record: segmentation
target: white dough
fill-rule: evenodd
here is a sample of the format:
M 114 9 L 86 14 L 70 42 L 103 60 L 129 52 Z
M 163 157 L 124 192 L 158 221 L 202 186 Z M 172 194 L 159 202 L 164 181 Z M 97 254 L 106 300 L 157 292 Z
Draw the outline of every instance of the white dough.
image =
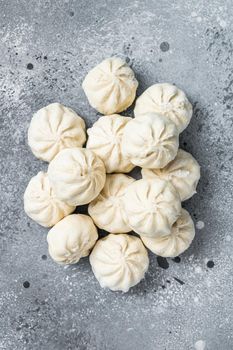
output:
M 134 101 L 138 84 L 133 71 L 127 64 L 125 61 L 117 57 L 113 57 L 104 60 L 90 71 L 84 79 L 82 86 L 91 106 L 103 114 L 107 115 L 121 112 L 129 107 Z
M 184 92 L 175 86 L 166 82 L 161 84 L 155 84 L 146 89 L 142 95 L 137 99 L 134 111 L 135 117 L 137 117 L 143 114 L 152 113 L 157 113 L 165 116 L 175 123 L 177 127 L 179 132 L 183 131 L 189 123 L 192 116 L 192 105 L 188 100 Z
M 60 200 L 55 196 L 50 184 L 47 174 L 43 172 L 39 172 L 38 174 L 31 179 L 25 191 L 24 196 L 24 209 L 27 215 L 32 219 L 41 225 L 45 227 L 50 227 L 54 225 L 64 217 L 68 215 L 74 211 L 75 207 L 68 204 Z
M 176 158 L 168 164 L 168 165 L 161 169 L 142 169 L 142 177 L 146 179 L 151 179 L 158 178 L 170 181 L 179 193 L 180 197 L 182 201 L 186 200 L 193 196 L 196 192 L 196 188 L 200 177 L 200 166 L 191 154 L 180 149 L 179 148 Z
M 99 240 L 96 244 L 90 256 L 90 261 L 93 272 L 100 284 L 102 288 L 108 288 L 114 291 L 121 291 L 126 292 L 133 286 L 140 282 L 144 277 L 144 275 L 148 269 L 149 261 L 147 252 L 140 239 L 134 236 L 123 234 L 113 235 L 115 234 L 111 234 Z
M 122 202 L 122 197 L 124 196 L 126 188 L 135 181 L 133 178 L 123 174 L 114 174 L 110 175 L 107 175 L 105 185 L 98 197 L 93 201 L 89 204 L 88 211 L 93 220 L 98 227 L 107 231 L 111 233 L 125 233 L 131 231 L 131 229 L 127 223 Z
M 35 113 L 31 121 L 28 131 L 28 143 L 33 153 L 36 157 L 45 161 L 50 162 L 62 149 L 76 147 L 82 147 L 82 146 L 86 140 L 85 127 L 84 120 L 76 114 L 73 110 L 58 103 L 52 103 Z
M 99 118 L 90 129 L 87 130 L 88 136 L 89 136 L 86 147 L 94 151 L 103 161 L 105 165 L 107 173 L 120 172 L 128 172 L 132 170 L 134 166 L 129 160 L 122 155 L 122 146 L 121 142 L 124 129 L 125 125 L 133 118 L 122 116 L 115 114 L 116 115 L 104 116 Z
M 88 256 L 90 251 L 98 238 L 97 230 L 92 220 L 89 216 L 80 214 L 73 214 L 68 216 L 55 225 L 48 233 L 47 238 L 49 253 L 53 260 L 61 264 L 74 264 L 78 262 L 82 257 Z
M 122 140 L 122 149 L 123 155 L 127 158 L 134 164 L 143 168 L 161 168 L 167 165 L 176 156 L 179 144 L 178 133 L 177 129 L 174 123 L 170 121 L 165 117 L 155 114 L 149 114 L 136 118 L 135 118 L 128 122 L 124 129 Z
M 179 216 L 181 211 L 181 204 L 179 195 L 172 184 L 164 180 L 159 179 L 149 180 L 143 179 L 136 181 L 127 187 L 123 200 L 125 211 L 129 226 L 137 233 L 142 236 L 152 237 L 156 237 L 169 234 L 172 226 Z
M 98 196 L 104 185 L 106 177 L 104 164 L 100 158 L 95 153 L 90 150 L 81 148 L 69 148 L 61 151 L 50 163 L 48 169 L 48 174 L 51 185 L 57 197 L 62 200 L 72 205 L 82 205 L 90 202 Z
M 173 225 L 170 232 L 167 236 L 155 237 L 157 238 L 141 237 L 141 238 L 146 247 L 156 254 L 163 257 L 175 257 L 179 255 L 185 251 L 190 245 L 195 235 L 195 230 L 193 220 L 189 214 L 186 210 L 182 209 L 181 214 L 177 220 Z

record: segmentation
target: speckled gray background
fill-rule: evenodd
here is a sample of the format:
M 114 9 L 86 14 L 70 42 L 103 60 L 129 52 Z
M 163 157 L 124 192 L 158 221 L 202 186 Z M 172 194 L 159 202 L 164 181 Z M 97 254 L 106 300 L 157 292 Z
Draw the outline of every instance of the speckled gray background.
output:
M 0 177 L 1 183 L 0 252 L 0 349 L 93 350 L 204 350 L 233 350 L 233 305 L 232 300 L 233 284 L 232 280 L 233 270 L 232 202 L 233 183 L 232 168 L 233 148 L 232 144 L 233 130 L 232 124 L 233 96 L 233 13 L 232 0 L 182 0 L 178 1 L 160 0 L 129 1 L 61 0 L 40 1 L 32 0 L 0 0 L 0 146 L 1 154 Z M 66 268 L 55 265 L 47 255 L 46 230 L 28 219 L 23 211 L 22 195 L 29 179 L 41 169 L 46 169 L 46 165 L 33 157 L 26 143 L 27 129 L 33 112 L 51 102 L 57 101 L 71 107 L 84 117 L 89 127 L 99 116 L 88 104 L 80 85 L 85 74 L 102 59 L 115 54 L 126 59 L 133 68 L 140 83 L 138 94 L 151 84 L 164 81 L 174 83 L 186 91 L 194 106 L 194 115 L 190 125 L 181 136 L 181 146 L 192 153 L 200 162 L 202 169 L 202 178 L 198 188 L 198 194 L 185 204 L 198 227 L 195 240 L 190 249 L 182 255 L 179 263 L 170 259 L 158 262 L 156 256 L 151 255 L 151 264 L 145 280 L 126 294 L 101 290 L 91 271 L 88 259 L 83 259 L 78 265 Z

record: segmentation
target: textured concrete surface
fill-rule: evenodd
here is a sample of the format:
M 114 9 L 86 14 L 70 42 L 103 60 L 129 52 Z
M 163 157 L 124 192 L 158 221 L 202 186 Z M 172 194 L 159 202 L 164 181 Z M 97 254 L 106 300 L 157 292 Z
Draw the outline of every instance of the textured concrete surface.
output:
M 61 0 L 54 1 L 0 0 L 0 146 L 1 154 L 0 177 L 1 185 L 0 252 L 0 349 L 28 349 L 129 350 L 192 350 L 233 350 L 233 329 L 232 278 L 233 272 L 232 199 L 233 185 L 232 166 L 233 148 L 232 144 L 233 76 L 233 9 L 231 0 L 181 0 L 177 1 L 161 0 L 127 1 Z M 58 101 L 74 109 L 84 117 L 89 127 L 99 116 L 88 104 L 80 85 L 85 74 L 102 59 L 115 54 L 126 59 L 135 71 L 140 83 L 139 94 L 152 83 L 165 81 L 175 83 L 186 91 L 194 106 L 194 115 L 190 125 L 181 136 L 181 145 L 198 159 L 202 168 L 202 178 L 198 188 L 198 194 L 185 203 L 185 207 L 191 212 L 197 228 L 195 241 L 189 250 L 176 260 L 162 260 L 152 255 L 149 271 L 144 281 L 126 294 L 101 290 L 91 271 L 88 259 L 83 259 L 80 264 L 67 268 L 61 267 L 52 262 L 47 253 L 46 235 L 47 231 L 27 218 L 23 211 L 22 195 L 29 179 L 41 169 L 46 169 L 46 165 L 33 157 L 26 143 L 27 128 L 33 112 L 51 102 Z

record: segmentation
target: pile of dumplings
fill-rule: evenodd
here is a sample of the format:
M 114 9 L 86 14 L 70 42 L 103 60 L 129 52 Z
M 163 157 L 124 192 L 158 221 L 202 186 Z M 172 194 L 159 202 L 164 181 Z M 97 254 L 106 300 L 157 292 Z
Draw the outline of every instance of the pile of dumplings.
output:
M 147 248 L 154 253 L 163 257 L 176 257 L 186 250 L 193 240 L 195 233 L 194 224 L 189 213 L 181 207 L 181 202 L 188 199 L 195 193 L 200 176 L 200 167 L 192 155 L 179 148 L 179 135 L 189 124 L 192 114 L 192 107 L 184 92 L 175 86 L 167 83 L 151 85 L 136 101 L 133 118 L 117 114 L 128 108 L 135 99 L 138 83 L 131 68 L 121 58 L 113 57 L 105 60 L 90 71 L 85 78 L 82 85 L 90 105 L 105 116 L 100 117 L 86 133 L 84 120 L 71 109 L 57 103 L 53 103 L 41 109 L 33 116 L 28 131 L 28 143 L 34 155 L 38 158 L 49 163 L 47 173 L 40 172 L 30 180 L 24 195 L 24 206 L 26 214 L 40 225 L 51 228 L 47 236 L 49 254 L 54 261 L 61 264 L 75 264 L 83 257 L 88 256 L 94 274 L 101 286 L 116 291 L 126 292 L 143 279 L 149 265 Z M 127 174 L 136 166 L 141 167 L 142 179 L 136 180 Z M 72 214 L 78 206 L 88 204 L 88 215 Z M 104 230 L 109 234 L 99 239 L 97 228 Z

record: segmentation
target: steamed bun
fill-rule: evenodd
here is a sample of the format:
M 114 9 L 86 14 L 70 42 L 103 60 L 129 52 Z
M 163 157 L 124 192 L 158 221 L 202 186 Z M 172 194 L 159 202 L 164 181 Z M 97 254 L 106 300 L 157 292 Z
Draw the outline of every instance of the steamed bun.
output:
M 111 175 L 107 175 L 106 180 L 104 187 L 98 197 L 93 201 L 89 204 L 88 211 L 94 222 L 98 227 L 107 231 L 111 233 L 123 233 L 131 231 L 131 229 L 127 223 L 122 202 L 122 199 L 125 193 L 126 188 L 136 180 L 126 175 L 122 174 L 113 174 Z
M 123 200 L 125 212 L 129 226 L 137 233 L 142 236 L 153 237 L 163 236 L 170 233 L 171 227 L 180 215 L 181 207 L 181 203 L 179 195 L 172 184 L 164 180 L 159 179 L 149 180 L 143 179 L 136 181 L 127 187 Z
M 144 277 L 145 272 L 148 270 L 149 261 L 147 252 L 140 239 L 136 237 L 125 234 L 113 235 L 115 234 L 111 234 L 99 240 L 96 244 L 90 256 L 90 261 L 93 272 L 100 284 L 102 288 L 108 288 L 114 291 L 121 291 L 126 292 L 133 286 L 140 282 Z
M 175 257 L 179 255 L 185 251 L 190 245 L 195 235 L 195 230 L 193 220 L 189 214 L 186 210 L 182 209 L 181 214 L 177 220 L 173 225 L 169 235 L 153 238 L 145 237 L 141 237 L 142 240 L 145 246 L 149 249 L 154 253 L 160 256 L 165 257 Z
M 87 143 L 86 147 L 94 151 L 103 161 L 105 165 L 107 173 L 120 172 L 128 172 L 132 170 L 134 166 L 129 160 L 122 155 L 122 146 L 121 142 L 124 129 L 126 125 L 133 118 L 122 116 L 116 114 L 113 115 L 101 117 L 94 124 L 87 132 L 89 137 Z
M 196 188 L 200 177 L 200 166 L 191 154 L 180 149 L 179 148 L 176 158 L 168 164 L 168 165 L 161 169 L 142 169 L 142 177 L 145 179 L 151 179 L 158 178 L 166 180 L 171 182 L 178 192 L 182 201 L 186 200 L 193 196 L 196 192 Z
M 131 68 L 121 59 L 117 57 L 112 57 L 105 60 L 99 64 L 88 73 L 83 82 L 82 86 L 91 106 L 103 114 L 107 115 L 121 112 L 129 107 L 133 102 L 135 98 L 138 83 Z
M 174 159 L 177 153 L 179 142 L 178 137 L 179 137 L 177 129 L 174 123 L 170 121 L 166 118 L 160 115 L 154 114 L 149 114 L 133 119 L 127 123 L 124 129 L 122 140 L 122 149 L 123 155 L 127 158 L 134 164 L 143 168 L 161 168 L 167 165 L 170 161 Z
M 73 110 L 58 103 L 52 103 L 35 113 L 31 121 L 28 131 L 28 143 L 33 153 L 36 157 L 45 161 L 50 162 L 62 149 L 76 147 L 82 147 L 86 140 L 85 127 L 84 120 L 76 114 Z
M 31 179 L 25 191 L 24 196 L 24 210 L 28 216 L 39 224 L 45 227 L 50 227 L 54 225 L 64 217 L 68 215 L 74 211 L 75 207 L 59 200 L 55 195 L 53 190 L 51 187 L 47 174 L 43 172 L 39 172 L 38 174 Z
M 53 260 L 61 264 L 74 264 L 78 262 L 82 257 L 88 256 L 90 251 L 98 238 L 97 230 L 92 220 L 89 216 L 80 214 L 73 214 L 68 216 L 55 225 L 48 233 L 47 238 L 49 253 Z
M 143 94 L 137 99 L 134 111 L 135 117 L 137 117 L 143 114 L 152 113 L 157 113 L 167 117 L 169 119 L 174 122 L 177 127 L 179 132 L 181 132 L 186 128 L 190 121 L 192 116 L 192 105 L 188 100 L 184 92 L 175 86 L 171 84 L 165 83 L 160 84 L 155 84 L 145 90 Z
M 93 152 L 91 150 L 79 148 L 69 148 L 61 151 L 50 163 L 48 169 L 48 174 L 50 182 L 56 196 L 60 199 L 72 205 L 82 205 L 88 203 L 98 196 L 104 185 L 106 177 L 104 164 L 100 158 Z

